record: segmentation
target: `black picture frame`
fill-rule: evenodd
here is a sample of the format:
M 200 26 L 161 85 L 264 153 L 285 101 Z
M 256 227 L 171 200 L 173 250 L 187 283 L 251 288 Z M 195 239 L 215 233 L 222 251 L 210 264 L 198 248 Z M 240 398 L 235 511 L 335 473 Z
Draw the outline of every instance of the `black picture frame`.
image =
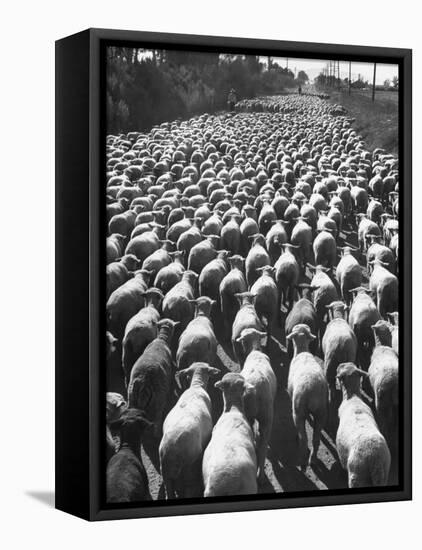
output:
M 412 499 L 412 376 L 411 372 L 412 274 L 411 242 L 412 120 L 412 51 L 403 49 L 297 42 L 97 29 L 89 29 L 56 42 L 56 508 L 88 520 L 99 520 L 177 515 L 405 500 Z M 236 53 L 367 62 L 395 63 L 399 65 L 399 155 L 401 179 L 400 216 L 400 333 L 399 337 L 401 380 L 400 386 L 401 424 L 400 482 L 397 487 L 333 490 L 187 501 L 156 501 L 134 506 L 106 506 L 101 488 L 104 465 L 101 460 L 105 417 L 101 379 L 105 351 L 102 335 L 106 333 L 102 299 L 104 286 L 105 260 L 104 202 L 102 184 L 105 149 L 105 96 L 104 47 L 113 44 L 141 47 L 155 47 L 202 51 L 220 51 Z

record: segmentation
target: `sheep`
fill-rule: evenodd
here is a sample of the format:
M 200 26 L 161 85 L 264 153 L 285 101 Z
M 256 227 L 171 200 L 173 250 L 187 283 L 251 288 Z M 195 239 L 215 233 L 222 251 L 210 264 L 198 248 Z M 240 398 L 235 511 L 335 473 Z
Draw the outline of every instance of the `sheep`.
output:
M 370 277 L 369 287 L 376 297 L 376 301 L 377 307 L 380 313 L 381 317 L 386 318 L 386 314 L 389 312 L 396 311 L 398 304 L 398 280 L 396 276 L 388 271 L 386 268 L 388 264 L 386 264 L 378 259 L 374 259 L 371 263 L 373 266 L 373 270 Z
M 281 253 L 280 245 L 288 242 L 288 237 L 284 225 L 284 220 L 276 220 L 266 235 L 266 247 L 268 251 L 271 261 L 271 265 L 274 265 L 278 259 Z M 248 247 L 247 251 L 250 249 Z
M 246 278 L 247 284 L 251 287 L 259 276 L 258 268 L 270 265 L 270 258 L 265 247 L 266 245 L 264 236 L 261 234 L 257 234 L 252 237 L 252 246 L 245 260 Z
M 317 455 L 320 442 L 321 431 L 327 421 L 328 399 L 328 387 L 321 364 L 314 355 L 309 352 L 309 343 L 317 337 L 311 333 L 308 325 L 297 324 L 287 338 L 293 341 L 294 351 L 294 357 L 290 365 L 288 377 L 288 392 L 291 398 L 293 422 L 297 431 L 299 447 L 299 464 L 303 472 L 308 462 L 312 465 L 317 461 Z M 313 418 L 313 425 L 312 452 L 309 453 L 305 423 L 311 414 Z
M 216 302 L 206 296 L 201 296 L 193 301 L 196 305 L 196 311 L 194 319 L 190 322 L 180 336 L 176 357 L 177 369 L 182 370 L 188 368 L 192 363 L 202 361 L 207 363 L 212 366 L 216 363 L 217 343 L 214 331 L 213 325 L 210 319 L 211 311 L 212 307 Z
M 338 228 L 337 223 L 334 219 L 329 217 L 328 212 L 320 212 L 318 217 L 316 230 L 318 234 L 324 231 L 327 231 L 332 234 L 336 240 L 338 233 Z
M 302 263 L 304 269 L 309 260 L 312 241 L 312 230 L 310 226 L 305 220 L 299 217 L 292 231 L 291 236 L 291 243 L 300 247 L 297 250 L 297 255 L 298 261 Z
M 263 203 L 263 205 L 260 213 L 258 219 L 259 232 L 263 235 L 266 235 L 269 230 L 277 218 L 276 213 L 273 207 L 270 202 L 270 200 L 266 198 Z
M 240 228 L 238 223 L 240 220 L 240 215 L 232 214 L 229 220 L 223 227 L 220 234 L 222 248 L 229 251 L 233 255 L 238 254 L 240 250 L 241 244 L 241 235 Z
M 336 231 L 335 235 L 339 235 L 342 230 L 343 220 L 343 216 L 342 212 L 338 207 L 333 204 L 331 204 L 328 212 L 327 217 L 335 222 L 336 226 Z
M 192 226 L 192 219 L 186 217 L 173 221 L 172 218 L 174 216 L 178 216 L 178 211 L 174 211 L 170 213 L 168 224 L 168 229 L 165 238 L 176 244 L 179 238 L 184 232 L 189 230 Z M 181 212 L 184 216 L 183 210 Z
M 159 271 L 164 267 L 165 267 L 172 263 L 172 259 L 170 255 L 168 250 L 165 249 L 168 243 L 171 243 L 171 241 L 165 241 L 165 240 L 160 243 L 163 244 L 163 248 L 160 248 L 151 253 L 148 257 L 146 257 L 142 264 L 142 268 L 147 270 L 151 272 L 151 276 L 154 280 Z
M 339 284 L 342 298 L 349 307 L 353 298 L 350 290 L 360 286 L 362 282 L 362 269 L 359 263 L 353 255 L 354 250 L 351 246 L 341 247 L 341 258 L 336 268 L 336 279 Z
M 246 209 L 245 213 L 247 216 L 242 222 L 240 226 L 241 244 L 241 252 L 244 257 L 246 257 L 250 249 L 251 243 L 251 237 L 259 232 L 258 222 L 254 219 L 253 214 L 254 213 L 256 216 L 255 208 L 249 205 L 245 205 L 244 209 L 248 206 L 253 209 L 253 213 L 252 213 L 250 210 L 248 214 Z
M 220 214 L 215 209 L 213 213 L 204 223 L 202 229 L 202 234 L 205 236 L 211 235 L 215 235 L 219 236 L 223 227 L 223 223 Z
M 336 241 L 331 232 L 326 228 L 318 234 L 314 240 L 313 244 L 313 248 L 315 260 L 315 265 L 322 265 L 326 267 L 331 267 L 335 266 L 337 253 Z
M 384 182 L 382 177 L 380 174 L 376 174 L 369 182 L 369 187 L 371 190 L 374 197 L 379 199 L 381 200 L 383 195 L 384 187 Z
M 165 227 L 158 224 L 150 224 L 154 225 L 154 229 L 136 236 L 132 237 L 125 249 L 125 254 L 134 254 L 141 263 L 154 252 L 161 247 L 160 240 L 163 236 L 162 234 Z
M 374 222 L 369 219 L 362 213 L 357 215 L 357 221 L 359 218 L 358 233 L 358 240 L 360 252 L 362 253 L 367 251 L 367 235 L 382 235 L 379 226 Z
M 204 451 L 210 440 L 213 426 L 212 415 L 212 404 L 207 389 L 209 378 L 216 376 L 221 372 L 204 362 L 194 362 L 189 368 L 179 371 L 177 375 L 180 381 L 190 379 L 190 387 L 184 391 L 166 417 L 163 424 L 163 435 L 159 447 L 160 467 L 167 498 L 200 496 L 192 493 L 192 489 L 189 485 L 189 481 L 201 463 Z
M 301 206 L 300 212 L 300 217 L 310 226 L 312 231 L 312 235 L 315 235 L 317 227 L 318 213 L 314 207 L 306 203 Z
M 246 357 L 244 365 L 241 372 L 246 382 L 252 386 L 253 390 L 245 395 L 244 405 L 246 417 L 249 419 L 252 425 L 253 420 L 257 420 L 259 431 L 257 449 L 258 479 L 262 481 L 264 477 L 264 467 L 267 450 L 272 428 L 274 409 L 274 402 L 277 389 L 277 384 L 276 377 L 271 366 L 269 357 L 261 350 L 262 339 L 266 340 L 266 334 L 255 329 L 252 328 L 243 330 L 237 340 L 243 347 Z
M 357 340 L 358 350 L 357 359 L 360 366 L 365 368 L 366 364 L 366 355 L 370 354 L 374 344 L 373 332 L 371 327 L 382 318 L 372 298 L 368 295 L 369 290 L 363 287 L 358 287 L 349 291 L 355 296 L 349 311 L 349 324 L 356 336 Z
M 309 205 L 314 207 L 317 212 L 326 211 L 327 209 L 327 204 L 326 200 L 322 194 L 318 193 L 312 193 L 312 194 L 309 199 Z
M 132 367 L 137 358 L 141 356 L 147 345 L 157 337 L 157 324 L 160 318 L 159 308 L 164 297 L 162 293 L 159 289 L 153 287 L 146 290 L 144 294 L 145 302 L 144 307 L 134 316 L 129 320 L 126 326 L 122 344 L 122 363 L 125 376 L 126 388 L 128 384 Z
M 331 313 L 332 317 L 326 328 L 322 341 L 322 350 L 324 358 L 324 369 L 330 392 L 330 401 L 333 406 L 337 408 L 336 389 L 336 380 L 337 368 L 339 364 L 347 362 L 355 362 L 357 351 L 357 339 L 352 329 L 344 317 L 347 307 L 342 301 L 335 301 L 327 306 Z
M 399 229 L 398 220 L 394 218 L 388 214 L 383 214 L 384 219 L 386 219 L 383 225 L 383 231 L 384 243 L 389 248 L 391 240 L 394 235 L 398 233 Z
M 388 247 L 383 245 L 378 242 L 381 238 L 380 236 L 376 235 L 367 235 L 371 242 L 366 255 L 367 261 L 367 265 L 368 273 L 371 274 L 372 270 L 372 266 L 375 259 L 379 260 L 385 264 L 387 264 L 386 267 L 389 271 L 393 273 L 395 269 L 395 259 L 393 251 Z
M 238 300 L 239 300 L 240 308 L 235 317 L 232 328 L 232 336 L 231 341 L 234 354 L 241 367 L 244 363 L 246 356 L 243 347 L 238 340 L 243 330 L 248 328 L 252 328 L 262 332 L 263 328 L 264 328 L 257 314 L 255 307 L 254 308 L 255 296 L 250 292 L 243 292 L 235 295 Z
M 286 307 L 288 311 L 292 308 L 296 293 L 296 287 L 300 274 L 300 267 L 295 255 L 298 246 L 286 243 L 281 245 L 284 250 L 275 264 L 275 278 L 279 293 L 279 300 L 278 311 L 281 311 L 281 306 Z
M 219 309 L 221 307 L 219 290 L 221 282 L 228 273 L 228 259 L 230 253 L 226 250 L 222 250 L 218 252 L 217 257 L 206 265 L 201 272 L 198 280 L 199 290 L 199 295 L 208 297 L 216 301 Z
M 372 200 L 369 202 L 366 214 L 366 217 L 377 224 L 380 224 L 381 218 L 382 213 L 383 215 L 383 208 L 382 203 L 374 199 L 370 199 Z
M 106 295 L 108 299 L 113 292 L 133 276 L 131 273 L 137 269 L 139 263 L 135 255 L 126 255 L 118 260 L 108 264 L 106 267 Z
M 351 201 L 353 212 L 359 214 L 366 212 L 368 205 L 369 199 L 367 190 L 357 185 L 353 185 L 350 191 Z
M 229 258 L 229 261 L 231 268 L 227 275 L 222 279 L 219 289 L 221 312 L 223 316 L 226 330 L 226 332 L 230 331 L 238 310 L 239 310 L 239 302 L 236 295 L 247 291 L 247 286 L 243 271 L 243 259 L 240 255 L 236 255 Z
M 336 193 L 337 197 L 341 200 L 344 206 L 344 210 L 343 215 L 344 213 L 345 219 L 349 218 L 351 210 L 352 201 L 351 196 L 351 192 L 349 188 L 343 185 L 339 185 L 339 186 L 336 191 Z
M 301 324 L 307 325 L 312 333 L 316 335 L 318 328 L 318 321 L 315 308 L 312 302 L 306 297 L 301 297 L 293 306 L 286 318 L 285 323 L 285 335 L 288 354 L 290 358 L 293 356 L 293 343 L 289 337 L 289 336 L 293 331 L 296 325 Z M 312 291 L 312 288 L 308 284 L 302 284 L 297 286 L 297 288 L 302 294 L 304 290 Z M 311 342 L 311 350 L 314 354 L 317 349 L 317 340 Z
M 175 285 L 181 281 L 185 269 L 183 263 L 183 259 L 184 253 L 180 251 L 176 251 L 168 253 L 172 258 L 172 263 L 165 266 L 160 269 L 157 274 L 154 281 L 154 286 L 159 289 L 166 295 Z
M 199 276 L 203 268 L 211 261 L 216 258 L 217 254 L 217 250 L 215 247 L 219 241 L 219 237 L 213 234 L 208 236 L 205 240 L 200 242 L 191 248 L 188 259 L 188 270 L 196 272 Z
M 110 203 L 112 204 L 107 204 L 106 208 L 107 216 L 107 224 L 111 220 L 113 216 L 121 213 L 127 210 L 130 201 L 125 197 L 121 197 L 115 202 Z
M 178 333 L 181 334 L 193 317 L 194 309 L 192 302 L 195 297 L 195 291 L 194 287 L 198 276 L 195 272 L 188 270 L 183 273 L 181 281 L 172 288 L 169 291 L 165 296 L 162 305 L 162 310 L 163 316 L 174 320 L 180 323 L 178 329 Z
M 203 240 L 202 234 L 200 228 L 202 221 L 200 218 L 193 218 L 194 225 L 184 232 L 179 236 L 176 244 L 177 250 L 184 252 L 184 257 L 188 257 L 191 249 L 197 244 Z
M 378 424 L 381 431 L 388 441 L 392 439 L 393 431 L 397 423 L 398 416 L 399 386 L 398 358 L 397 354 L 391 347 L 392 340 L 391 336 L 390 325 L 386 321 L 380 320 L 372 326 L 374 332 L 375 344 L 368 372 L 369 381 L 374 392 L 374 401 Z
M 154 434 L 159 437 L 162 427 L 162 420 L 173 380 L 174 368 L 170 347 L 171 340 L 177 323 L 171 319 L 162 319 L 157 323 L 158 329 L 158 335 L 147 347 L 132 367 L 128 389 L 129 407 L 141 409 L 149 421 L 154 424 Z
M 308 265 L 311 271 L 315 271 L 309 287 L 312 292 L 312 299 L 317 318 L 317 325 L 320 335 L 320 341 L 324 331 L 325 321 L 327 314 L 327 306 L 338 299 L 338 294 L 336 286 L 330 276 L 330 269 L 321 265 L 313 266 Z
M 275 269 L 271 266 L 265 266 L 257 270 L 262 273 L 252 286 L 250 291 L 255 297 L 254 305 L 257 313 L 262 323 L 267 329 L 268 343 L 271 336 L 271 329 L 273 321 L 277 318 L 277 307 L 279 302 L 277 285 L 274 280 L 274 275 Z
M 343 363 L 337 367 L 337 378 L 343 394 L 343 399 L 338 411 L 339 419 L 339 424 L 336 436 L 336 445 L 341 465 L 348 473 L 348 488 L 378 486 L 387 486 L 391 460 L 391 456 L 385 439 L 380 432 L 370 407 L 361 399 L 360 380 L 361 376 L 366 373 L 357 368 L 353 363 Z
M 149 282 L 150 274 L 147 270 L 136 270 L 134 277 L 122 285 L 113 292 L 107 301 L 106 307 L 107 321 L 107 329 L 116 337 L 120 340 L 123 338 L 124 333 L 127 322 L 144 306 L 144 293 L 147 289 Z
M 116 444 L 113 438 L 110 428 L 110 424 L 119 418 L 124 412 L 127 408 L 127 404 L 122 395 L 118 393 L 114 392 L 106 392 L 106 432 L 107 454 L 107 461 L 113 456 L 116 451 Z
M 249 387 L 241 374 L 229 373 L 214 385 L 223 392 L 224 409 L 213 430 L 210 442 L 205 450 L 203 458 L 202 469 L 204 484 L 204 497 L 252 494 L 257 493 L 257 462 L 253 432 L 244 412 L 244 393 Z
M 142 460 L 140 453 L 140 448 L 143 435 L 145 430 L 150 427 L 150 423 L 146 420 L 141 412 L 136 409 L 130 408 L 123 413 L 121 417 L 112 423 L 113 429 L 119 429 L 121 442 L 119 451 L 111 457 L 107 465 L 106 476 L 106 497 L 108 503 L 138 502 L 142 500 L 150 500 L 151 498 L 148 487 L 148 478 Z
M 122 256 L 123 247 L 126 239 L 125 235 L 117 234 L 113 234 L 106 238 L 106 251 L 107 265 L 115 261 Z
M 114 215 L 109 222 L 108 227 L 109 234 L 117 233 L 125 236 L 125 238 L 129 236 L 134 226 L 136 217 L 136 212 L 130 209 L 126 211 L 119 214 Z

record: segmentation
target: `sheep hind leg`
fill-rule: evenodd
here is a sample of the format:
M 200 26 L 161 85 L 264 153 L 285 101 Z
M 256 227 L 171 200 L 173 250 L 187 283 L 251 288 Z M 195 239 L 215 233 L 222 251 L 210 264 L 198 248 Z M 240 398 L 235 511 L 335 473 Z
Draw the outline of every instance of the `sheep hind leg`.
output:
M 166 495 L 167 500 L 176 498 L 176 494 L 174 481 L 173 479 L 165 478 L 167 479 L 163 479 Z
M 305 472 L 307 467 L 309 455 L 309 451 L 307 441 L 307 437 L 305 423 L 305 417 L 301 415 L 299 416 L 294 411 L 293 415 L 293 419 L 295 426 L 297 430 L 298 452 L 299 456 L 299 465 L 302 472 Z
M 257 446 L 257 454 L 258 476 L 258 481 L 261 482 L 264 480 L 265 474 L 265 461 L 267 453 L 268 445 L 270 438 L 272 426 L 272 417 L 263 421 L 259 421 L 259 438 Z
M 318 459 L 317 456 L 321 438 L 321 433 L 323 426 L 324 422 L 321 421 L 321 417 L 319 415 L 315 415 L 314 418 L 313 434 L 312 443 L 312 451 L 310 455 L 309 462 L 310 466 L 316 464 Z
M 355 472 L 348 471 L 348 487 L 351 488 L 364 487 L 369 485 Z

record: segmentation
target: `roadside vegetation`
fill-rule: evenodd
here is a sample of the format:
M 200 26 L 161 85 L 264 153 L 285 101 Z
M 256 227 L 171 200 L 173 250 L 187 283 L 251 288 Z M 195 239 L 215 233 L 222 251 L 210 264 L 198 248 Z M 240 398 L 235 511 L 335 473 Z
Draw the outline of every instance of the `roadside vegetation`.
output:
M 329 90 L 330 100 L 333 103 L 338 103 L 342 105 L 347 109 L 350 116 L 355 119 L 354 127 L 358 133 L 362 135 L 369 149 L 372 150 L 379 147 L 384 148 L 388 153 L 398 154 L 399 125 L 398 114 L 398 91 L 386 91 L 376 90 L 374 103 L 372 100 L 372 94 L 371 90 L 353 90 L 350 96 L 347 91 L 341 91 Z

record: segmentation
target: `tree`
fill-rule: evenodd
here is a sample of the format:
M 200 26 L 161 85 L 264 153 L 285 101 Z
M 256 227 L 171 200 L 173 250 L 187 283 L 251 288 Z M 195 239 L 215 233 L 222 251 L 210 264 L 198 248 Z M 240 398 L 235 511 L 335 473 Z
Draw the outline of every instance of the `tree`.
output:
M 309 78 L 305 71 L 301 70 L 298 74 L 297 77 L 297 81 L 302 84 L 303 84 L 309 81 Z
M 398 90 L 399 82 L 398 76 L 394 76 L 392 80 L 393 87 Z
M 384 88 L 387 90 L 389 89 L 391 85 L 391 81 L 388 79 L 386 79 L 383 84 Z

